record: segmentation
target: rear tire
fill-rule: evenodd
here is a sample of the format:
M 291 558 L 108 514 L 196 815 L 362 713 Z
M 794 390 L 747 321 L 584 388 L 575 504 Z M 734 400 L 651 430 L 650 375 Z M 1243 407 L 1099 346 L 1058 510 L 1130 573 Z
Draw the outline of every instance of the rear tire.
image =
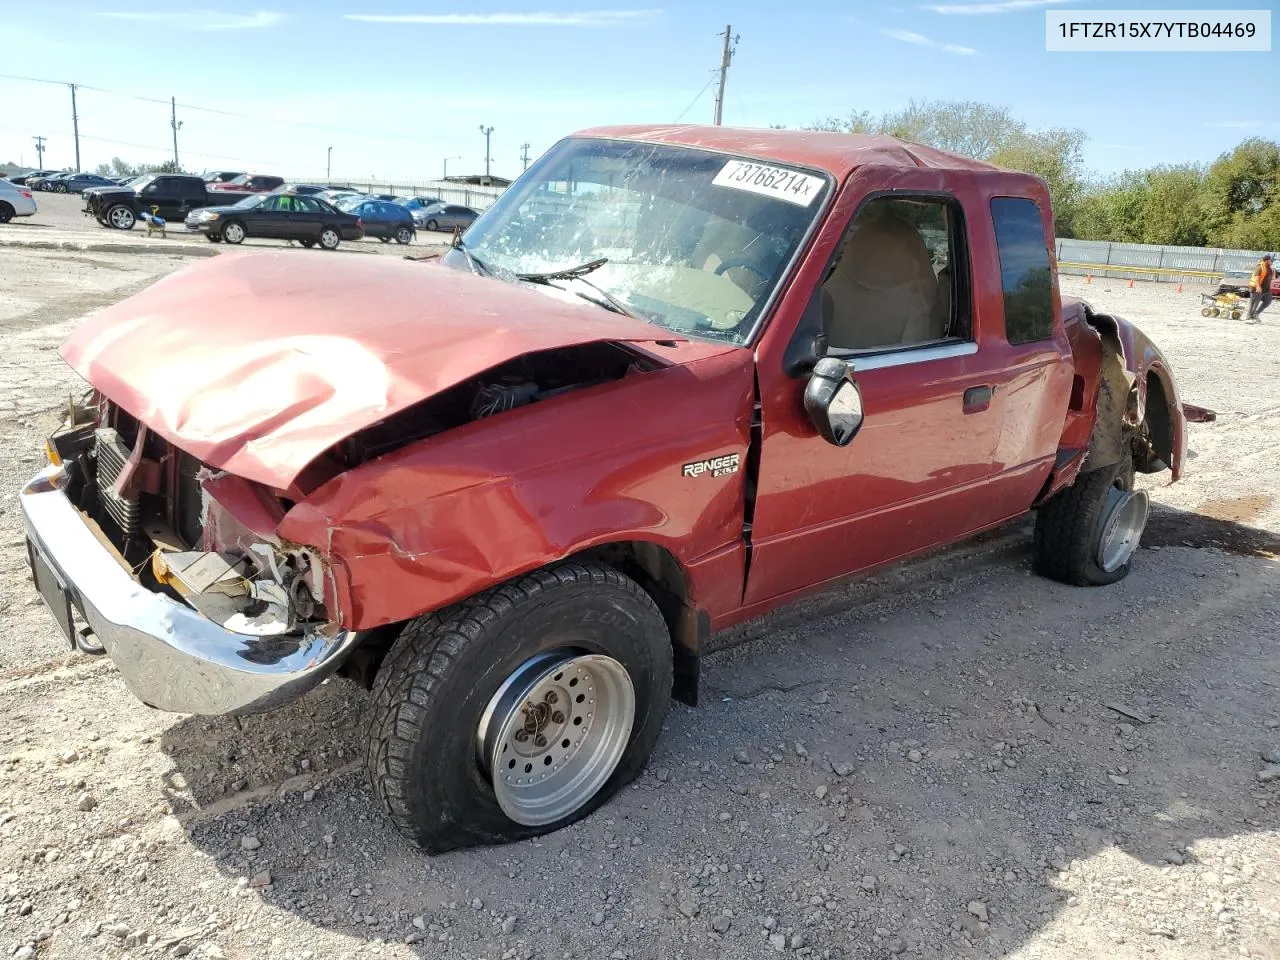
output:
M 368 773 L 384 811 L 403 835 L 434 854 L 465 846 L 510 842 L 551 832 L 587 816 L 642 770 L 658 738 L 670 701 L 672 669 L 671 639 L 656 604 L 637 583 L 611 568 L 591 562 L 570 562 L 531 573 L 408 624 L 388 654 L 375 680 L 366 727 Z
M 398 228 L 395 235 L 395 239 L 398 244 L 405 245 L 410 244 L 412 237 L 412 229 L 403 226 Z
M 1135 472 L 1132 460 L 1127 458 L 1118 464 L 1079 475 L 1071 486 L 1056 494 L 1038 509 L 1034 531 L 1033 566 L 1037 573 L 1048 578 L 1078 586 L 1109 585 L 1127 577 L 1146 519 L 1146 492 L 1133 493 Z M 1113 517 L 1113 490 L 1133 495 L 1130 509 L 1140 514 L 1136 531 L 1127 539 L 1107 521 Z M 1104 539 L 1111 545 L 1109 561 L 1103 563 Z
M 8 223 L 14 217 L 15 213 L 13 207 L 6 202 L 0 200 L 0 224 Z
M 319 243 L 322 248 L 328 250 L 336 250 L 340 244 L 341 240 L 341 236 L 335 228 L 329 227 L 325 227 L 321 232 L 319 238 Z

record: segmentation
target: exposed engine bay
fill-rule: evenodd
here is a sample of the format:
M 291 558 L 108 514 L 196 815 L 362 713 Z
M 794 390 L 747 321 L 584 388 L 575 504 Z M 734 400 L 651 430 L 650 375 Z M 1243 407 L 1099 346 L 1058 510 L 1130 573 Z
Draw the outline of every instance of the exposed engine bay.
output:
M 485 372 L 480 376 L 452 387 L 362 431 L 338 445 L 336 452 L 343 468 L 353 467 L 410 443 L 462 425 L 533 403 L 544 402 L 565 393 L 621 379 L 628 375 L 654 369 L 660 365 L 617 343 L 595 342 L 544 352 L 527 354 Z

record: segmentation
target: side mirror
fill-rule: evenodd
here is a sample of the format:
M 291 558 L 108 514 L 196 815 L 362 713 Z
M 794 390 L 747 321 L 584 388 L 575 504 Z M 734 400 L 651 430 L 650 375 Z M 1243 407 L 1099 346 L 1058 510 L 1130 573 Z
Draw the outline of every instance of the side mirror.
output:
M 820 435 L 828 442 L 841 447 L 847 445 L 859 431 L 863 421 L 863 410 L 861 394 L 850 366 L 838 358 L 824 357 L 817 361 L 804 393 L 805 410 Z

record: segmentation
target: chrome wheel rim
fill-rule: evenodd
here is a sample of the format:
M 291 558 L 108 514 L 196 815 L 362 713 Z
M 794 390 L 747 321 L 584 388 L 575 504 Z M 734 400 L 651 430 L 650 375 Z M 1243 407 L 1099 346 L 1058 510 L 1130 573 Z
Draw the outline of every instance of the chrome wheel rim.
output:
M 320 239 L 321 245 L 328 249 L 331 249 L 337 246 L 339 242 L 339 238 L 335 232 L 331 230 L 326 230 L 321 235 Z
M 1096 557 L 1099 568 L 1108 573 L 1112 573 L 1127 563 L 1137 549 L 1149 512 L 1149 500 L 1145 491 L 1126 491 L 1113 487 L 1108 496 L 1104 512 L 1105 519 Z
M 626 751 L 635 717 L 635 690 L 628 673 L 620 662 L 608 656 L 560 651 L 535 657 L 520 666 L 496 692 L 483 713 L 478 731 L 478 759 L 491 781 L 499 807 L 512 820 L 523 825 L 538 826 L 556 822 L 578 811 L 593 798 L 611 777 Z
M 243 227 L 237 223 L 231 223 L 226 226 L 224 230 L 224 238 L 231 243 L 239 243 L 245 238 L 245 232 Z
M 130 228 L 135 222 L 135 217 L 131 211 L 124 207 L 116 207 L 110 213 L 109 218 L 113 226 L 117 228 L 126 229 Z

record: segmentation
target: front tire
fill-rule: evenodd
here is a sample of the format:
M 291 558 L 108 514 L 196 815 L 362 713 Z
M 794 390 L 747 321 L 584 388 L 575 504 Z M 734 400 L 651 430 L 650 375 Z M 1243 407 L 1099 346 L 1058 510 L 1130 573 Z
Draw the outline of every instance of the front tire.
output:
M 1127 576 L 1148 516 L 1148 499 L 1145 491 L 1134 491 L 1134 464 L 1130 458 L 1120 463 L 1079 475 L 1071 486 L 1058 493 L 1038 509 L 1034 532 L 1033 563 L 1036 572 L 1051 579 L 1078 586 L 1110 585 Z
M 368 774 L 385 812 L 402 834 L 434 854 L 465 846 L 508 842 L 551 832 L 590 814 L 642 770 L 660 733 L 669 704 L 672 681 L 671 640 L 659 610 L 639 584 L 611 568 L 591 562 L 572 562 L 533 572 L 408 624 L 389 652 L 375 680 L 366 731 Z
M 112 228 L 131 231 L 136 223 L 137 217 L 133 210 L 127 206 L 118 204 L 110 208 L 107 212 L 105 219 Z
M 427 221 L 425 226 L 427 230 L 433 232 L 438 229 L 438 224 L 436 220 L 432 219 Z
M 222 240 L 229 244 L 236 245 L 241 244 L 246 237 L 246 231 L 244 225 L 238 221 L 232 220 L 224 224 L 221 229 L 221 234 Z
M 68 187 L 65 183 L 60 183 L 56 185 L 55 190 L 58 193 L 66 194 L 68 191 Z

